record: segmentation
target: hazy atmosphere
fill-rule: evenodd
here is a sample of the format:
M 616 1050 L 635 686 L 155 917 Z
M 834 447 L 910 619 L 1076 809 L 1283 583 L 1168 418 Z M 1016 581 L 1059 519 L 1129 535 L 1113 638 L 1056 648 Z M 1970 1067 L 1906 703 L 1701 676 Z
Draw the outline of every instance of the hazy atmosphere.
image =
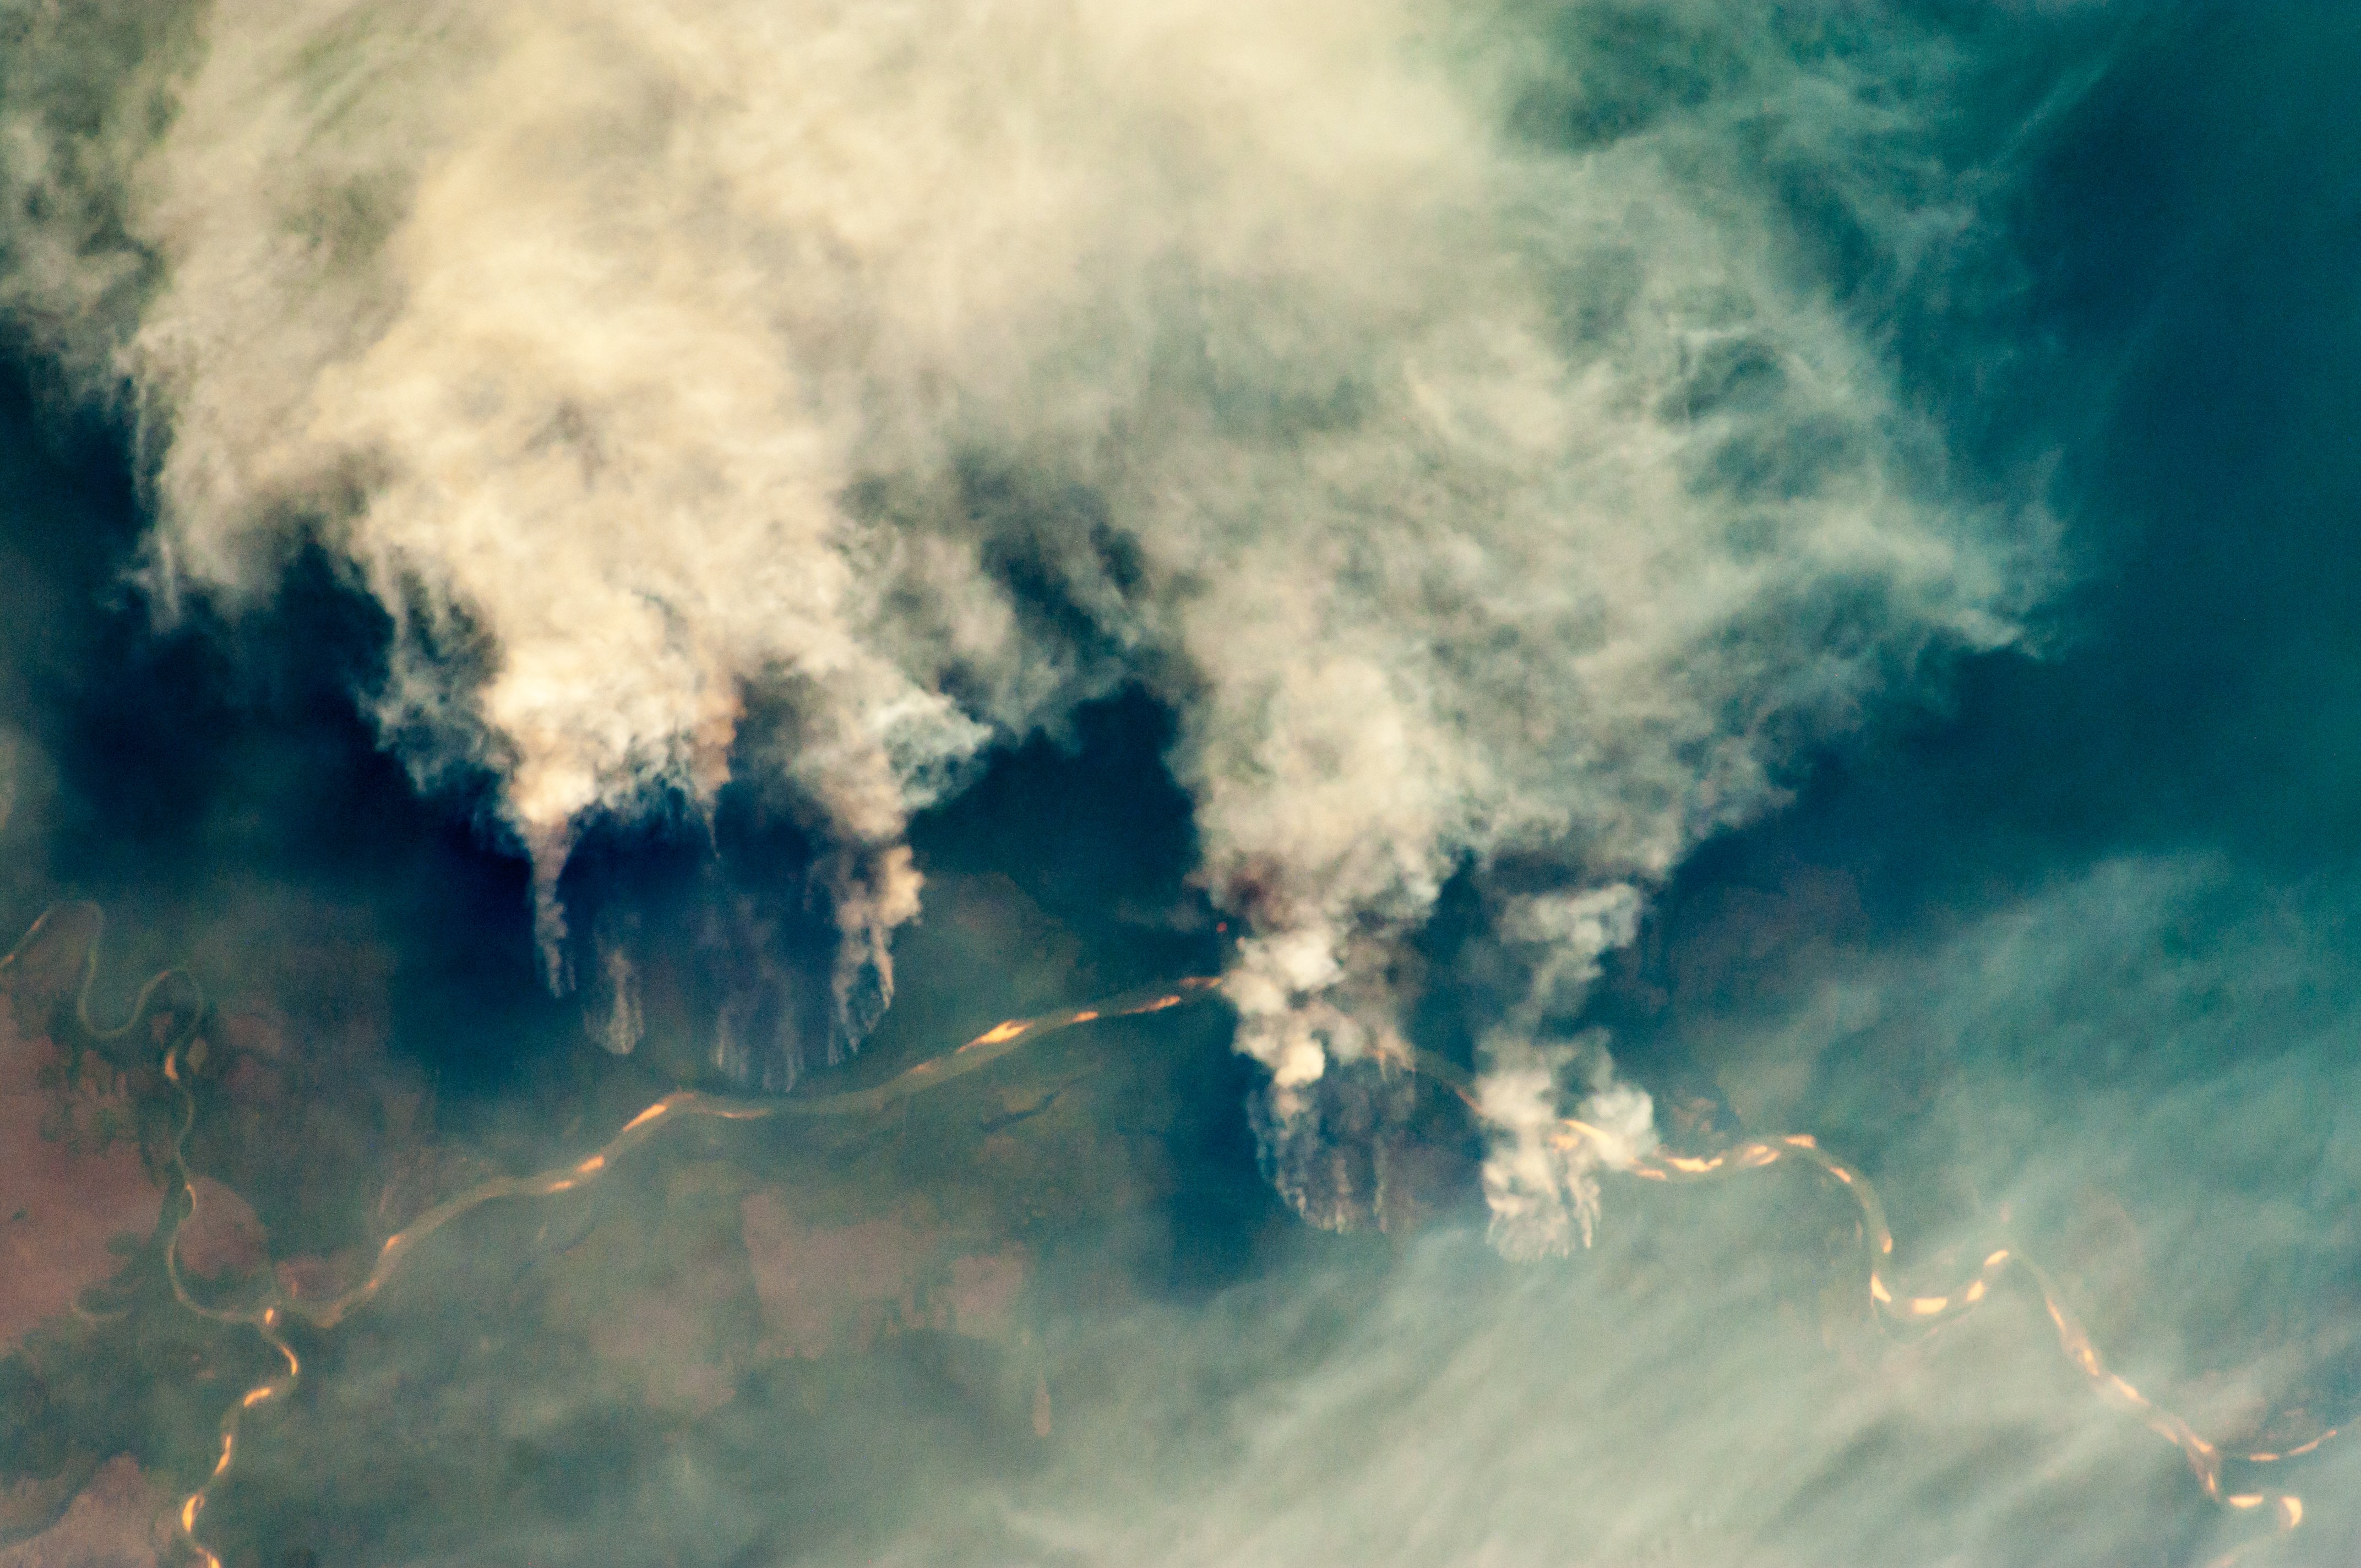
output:
M 903 1564 L 1782 1568 L 2351 1563 L 2360 1544 L 2361 1170 L 2361 15 L 2349 6 L 2038 0 L 0 0 L 0 1568 Z

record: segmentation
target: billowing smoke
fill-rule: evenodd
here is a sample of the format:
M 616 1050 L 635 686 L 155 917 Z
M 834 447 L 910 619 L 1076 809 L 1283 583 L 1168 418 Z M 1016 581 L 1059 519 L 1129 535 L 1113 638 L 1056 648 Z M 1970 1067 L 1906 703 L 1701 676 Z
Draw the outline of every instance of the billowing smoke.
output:
M 1943 267 L 1971 225 L 1974 191 L 1945 171 L 1921 123 L 1947 65 L 1938 43 L 1850 6 L 1268 5 L 1217 0 L 642 5 L 223 0 L 197 14 L 137 4 L 10 7 L 6 305 L 82 384 L 138 411 L 158 505 L 146 582 L 158 607 L 265 599 L 299 544 L 324 544 L 394 621 L 392 674 L 370 697 L 382 737 L 424 784 L 490 776 L 505 829 L 532 859 L 549 977 L 589 990 L 598 1030 L 628 1051 L 644 1025 L 631 920 L 581 921 L 560 881 L 586 835 L 654 817 L 708 823 L 729 780 L 758 787 L 800 866 L 779 880 L 722 875 L 730 985 L 805 994 L 719 1005 L 711 1060 L 738 1081 L 774 1088 L 855 1046 L 892 993 L 891 938 L 922 908 L 906 828 L 997 744 L 1060 727 L 1079 703 L 1136 682 L 1180 716 L 1171 768 L 1195 801 L 1205 888 L 1240 924 L 1226 992 L 1272 1085 L 1262 1120 L 1276 1179 L 1312 1219 L 1349 1224 L 1378 1201 L 1345 1128 L 1386 1121 L 1384 1064 L 1401 1057 L 1404 953 L 1452 877 L 1470 877 L 1519 992 L 1481 1046 L 1499 1146 L 1485 1173 L 1504 1245 L 1545 1253 L 1586 1226 L 1594 1190 L 1532 1134 L 1576 1095 L 1643 1146 L 1648 1107 L 1571 1023 L 1605 953 L 1631 941 L 1643 900 L 1698 841 L 1778 802 L 1782 767 L 1952 651 L 2004 643 L 2045 568 L 2040 529 L 1949 497 L 1942 443 L 1915 417 L 1884 358 L 1872 281 Z M 757 959 L 785 943 L 823 950 L 812 974 Z M 1804 244 L 1798 203 L 1850 247 Z

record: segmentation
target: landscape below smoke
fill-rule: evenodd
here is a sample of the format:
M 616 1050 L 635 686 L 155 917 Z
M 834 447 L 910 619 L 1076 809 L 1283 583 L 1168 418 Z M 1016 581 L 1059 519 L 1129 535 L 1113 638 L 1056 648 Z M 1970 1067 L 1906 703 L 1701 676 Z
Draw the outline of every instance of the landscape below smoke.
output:
M 697 5 L 0 2 L 0 1564 L 218 1563 L 1798 1563 L 2345 1561 L 2361 1530 L 2343 1426 L 2361 1409 L 2361 1126 L 2348 1109 L 2360 995 L 2355 401 L 2361 25 L 2333 8 L 1665 0 Z

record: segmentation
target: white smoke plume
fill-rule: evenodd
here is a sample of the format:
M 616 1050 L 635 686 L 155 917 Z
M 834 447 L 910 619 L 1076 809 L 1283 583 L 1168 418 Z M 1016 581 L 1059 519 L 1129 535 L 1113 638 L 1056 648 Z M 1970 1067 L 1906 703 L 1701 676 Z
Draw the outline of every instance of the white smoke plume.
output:
M 1703 837 L 1775 804 L 1779 767 L 1941 649 L 2001 643 L 2039 571 L 2040 539 L 1942 497 L 1939 447 L 1901 402 L 1874 343 L 1782 216 L 1771 166 L 1812 174 L 1877 254 L 1905 269 L 1955 239 L 1966 200 L 1919 151 L 1912 99 L 1879 73 L 1914 49 L 1913 79 L 1940 76 L 1941 50 L 1854 6 L 1438 5 L 1214 0 L 699 0 L 694 5 L 540 0 L 220 0 L 203 10 L 10 5 L 7 308 L 69 366 L 128 389 L 156 455 L 158 596 L 265 597 L 295 540 L 324 541 L 395 618 L 397 666 L 379 718 L 422 779 L 485 767 L 536 874 L 545 941 L 565 933 L 556 880 L 585 818 L 670 792 L 708 802 L 730 773 L 750 692 L 789 694 L 796 744 L 755 760 L 796 792 L 828 843 L 845 985 L 921 907 L 904 828 L 984 750 L 1137 679 L 1181 715 L 1174 770 L 1195 798 L 1208 888 L 1246 928 L 1229 982 L 1242 1047 L 1271 1068 L 1275 1124 L 1300 1122 L 1323 1074 L 1400 1047 L 1390 965 L 1455 872 L 1523 865 L 1501 920 L 1551 995 L 1580 990 L 1658 881 Z M 1584 1214 L 1584 1172 L 1523 1171 L 1530 1124 L 1557 1109 L 1551 1050 L 1510 1030 L 1496 1047 L 1504 1224 L 1544 1251 Z M 1560 1194 L 1537 1231 L 1512 1213 L 1536 1179 Z M 1614 1101 L 1636 1140 L 1645 1102 Z

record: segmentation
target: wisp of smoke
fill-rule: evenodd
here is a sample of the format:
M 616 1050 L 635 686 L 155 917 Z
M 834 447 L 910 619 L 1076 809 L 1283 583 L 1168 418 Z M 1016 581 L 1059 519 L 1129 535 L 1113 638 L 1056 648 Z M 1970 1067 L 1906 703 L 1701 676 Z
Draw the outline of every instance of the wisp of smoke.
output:
M 712 1063 L 741 1084 L 775 1089 L 855 1046 L 892 993 L 891 937 L 922 907 L 906 827 L 997 744 L 1062 726 L 1078 704 L 1135 682 L 1179 715 L 1171 768 L 1194 800 L 1205 888 L 1240 924 L 1225 991 L 1271 1083 L 1260 1120 L 1275 1179 L 1309 1218 L 1341 1226 L 1371 1213 L 1376 1195 L 1330 1154 L 1403 1038 L 1399 968 L 1448 879 L 1469 875 L 1526 992 L 1482 1043 L 1499 1235 L 1520 1254 L 1563 1249 L 1596 1201 L 1587 1170 L 1554 1165 L 1531 1135 L 1572 1093 L 1644 1148 L 1648 1105 L 1566 1028 L 1604 954 L 1631 940 L 1644 896 L 1702 839 L 1777 802 L 1781 767 L 1948 651 L 2004 644 L 2045 575 L 2042 529 L 1948 491 L 1940 443 L 1900 396 L 1857 286 L 1806 242 L 1791 198 L 1804 189 L 1887 276 L 1941 267 L 1969 227 L 1976 192 L 1934 157 L 1924 122 L 1948 60 L 1940 40 L 1862 7 L 1082 0 L 655 5 L 221 0 L 201 11 L 9 5 L 5 306 L 88 387 L 137 410 L 158 509 L 144 578 L 157 606 L 264 598 L 299 543 L 331 550 L 396 626 L 376 721 L 423 783 L 489 775 L 504 829 L 531 859 L 550 981 L 590 986 L 607 1043 L 629 1051 L 643 1027 L 630 927 L 571 929 L 560 874 L 593 826 L 672 812 L 705 821 L 732 779 L 756 785 L 808 857 L 785 900 L 813 918 L 753 924 L 723 985 L 802 992 L 800 999 L 719 1009 Z M 817 923 L 814 963 L 740 961 Z

